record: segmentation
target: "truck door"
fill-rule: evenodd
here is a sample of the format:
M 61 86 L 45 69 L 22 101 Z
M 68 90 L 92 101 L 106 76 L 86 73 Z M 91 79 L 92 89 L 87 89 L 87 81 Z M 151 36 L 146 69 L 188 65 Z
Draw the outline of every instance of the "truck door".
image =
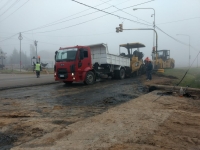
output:
M 89 54 L 87 49 L 86 48 L 83 48 L 79 49 L 79 56 L 78 54 L 79 58 L 77 63 L 79 64 L 77 64 L 78 68 L 78 71 L 80 75 L 83 74 L 84 71 L 86 71 L 91 68 L 91 56 L 87 55 Z

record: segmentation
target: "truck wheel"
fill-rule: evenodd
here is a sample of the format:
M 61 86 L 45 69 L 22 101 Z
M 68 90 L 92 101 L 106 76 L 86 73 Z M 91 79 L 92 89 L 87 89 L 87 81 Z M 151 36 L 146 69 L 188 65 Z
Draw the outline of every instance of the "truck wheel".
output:
M 122 67 L 122 70 L 121 68 L 118 75 L 119 79 L 124 79 L 125 77 L 125 71 Z
M 85 81 L 83 82 L 88 85 L 94 84 L 95 78 L 94 73 L 92 71 L 88 71 L 90 72 L 87 72 Z

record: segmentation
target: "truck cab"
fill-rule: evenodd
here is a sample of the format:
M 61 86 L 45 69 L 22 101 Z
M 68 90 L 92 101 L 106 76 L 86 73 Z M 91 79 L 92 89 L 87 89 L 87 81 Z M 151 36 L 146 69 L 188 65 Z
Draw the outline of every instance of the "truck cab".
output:
M 94 72 L 92 68 L 91 57 L 91 52 L 89 47 L 77 46 L 73 47 L 69 47 L 61 48 L 57 51 L 55 53 L 55 58 L 54 75 L 55 81 L 60 81 L 69 84 L 75 81 L 78 82 L 84 82 L 87 84 L 93 84 L 94 80 L 95 82 L 95 77 Z

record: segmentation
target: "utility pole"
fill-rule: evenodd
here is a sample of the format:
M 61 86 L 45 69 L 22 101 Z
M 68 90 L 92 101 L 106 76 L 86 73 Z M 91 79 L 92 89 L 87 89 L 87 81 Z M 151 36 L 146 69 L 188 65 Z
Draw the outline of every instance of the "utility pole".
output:
M 21 41 L 23 38 L 21 34 L 21 33 L 20 31 L 18 39 L 20 40 L 20 73 L 21 71 Z
M 38 61 L 37 58 L 38 60 L 37 51 L 37 46 L 38 40 L 37 42 L 35 39 L 34 44 L 36 48 L 36 63 Z

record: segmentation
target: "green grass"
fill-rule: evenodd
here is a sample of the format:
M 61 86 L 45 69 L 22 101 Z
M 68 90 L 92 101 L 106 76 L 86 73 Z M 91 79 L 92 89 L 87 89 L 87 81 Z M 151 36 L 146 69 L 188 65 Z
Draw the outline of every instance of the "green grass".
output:
M 184 78 L 180 84 L 180 86 L 189 86 L 195 88 L 200 88 L 200 68 L 190 68 L 190 70 L 189 70 Z M 179 78 L 175 80 L 174 83 L 175 84 L 179 83 L 180 81 L 183 77 L 187 70 L 187 68 L 177 68 L 173 69 L 165 69 L 164 75 L 169 76 L 173 76 Z

